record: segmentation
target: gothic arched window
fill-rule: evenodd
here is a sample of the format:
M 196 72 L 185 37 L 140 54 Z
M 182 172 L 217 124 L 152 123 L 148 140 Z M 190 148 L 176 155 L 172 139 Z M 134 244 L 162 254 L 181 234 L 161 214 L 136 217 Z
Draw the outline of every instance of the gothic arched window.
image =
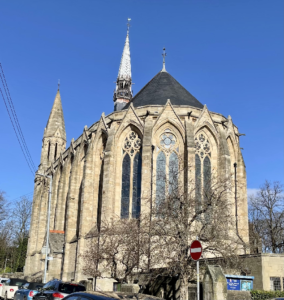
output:
M 177 144 L 177 140 L 175 136 L 170 129 L 166 129 L 159 139 L 159 146 L 156 147 L 158 153 L 156 161 L 156 202 L 157 208 L 165 200 L 166 194 L 166 190 L 169 195 L 173 195 L 176 191 L 178 187 L 178 175 L 179 169 L 178 156 L 179 148 Z
M 202 199 L 204 202 L 204 198 L 210 190 L 211 186 L 211 149 L 209 141 L 203 133 L 200 133 L 195 139 L 195 185 L 196 205 L 196 209 L 201 209 Z
M 125 139 L 123 146 L 122 178 L 121 199 L 121 218 L 129 218 L 129 214 L 130 208 L 132 218 L 138 218 L 140 214 L 141 202 L 141 173 L 142 169 L 141 146 L 141 140 L 136 132 L 131 131 Z

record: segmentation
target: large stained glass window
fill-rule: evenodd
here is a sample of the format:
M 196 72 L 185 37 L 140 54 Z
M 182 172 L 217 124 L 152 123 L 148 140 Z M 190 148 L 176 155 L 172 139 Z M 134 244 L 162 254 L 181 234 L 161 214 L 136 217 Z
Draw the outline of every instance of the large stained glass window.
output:
M 206 156 L 203 161 L 203 183 L 204 189 L 206 193 L 209 192 L 209 191 L 211 187 L 211 162 L 208 156 Z
M 133 184 L 132 203 L 132 217 L 137 219 L 140 215 L 141 199 L 141 179 L 142 161 L 141 156 L 139 152 L 137 152 L 134 158 L 133 165 Z
M 162 203 L 165 198 L 166 184 L 166 157 L 164 153 L 164 152 L 161 151 L 158 155 L 157 159 L 156 174 L 156 205 L 158 206 Z
M 169 194 L 173 194 L 177 193 L 178 185 L 178 155 L 175 153 L 177 152 L 172 152 L 169 157 Z
M 195 189 L 196 205 L 196 209 L 197 211 L 201 209 L 201 162 L 200 158 L 198 154 L 195 154 Z
M 129 196 L 130 188 L 130 167 L 131 162 L 130 157 L 127 153 L 124 157 L 123 161 L 122 170 L 122 181 L 121 200 L 121 218 L 128 218 L 129 216 L 129 208 L 130 194 Z
M 206 196 L 210 192 L 211 184 L 211 149 L 209 141 L 205 135 L 206 134 L 200 133 L 195 139 L 195 181 L 196 209 L 200 209 L 202 206 L 202 202 L 206 201 Z
M 177 143 L 177 139 L 170 129 L 166 129 L 164 133 L 160 136 L 159 140 L 159 144 L 156 148 L 157 152 L 158 152 L 156 162 L 156 203 L 157 207 L 162 204 L 165 199 L 166 195 L 166 191 L 171 198 L 171 195 L 174 199 L 174 193 L 176 193 L 178 188 L 179 163 L 178 156 L 179 148 Z
M 123 150 L 122 173 L 121 202 L 121 218 L 129 218 L 131 213 L 132 218 L 138 218 L 140 214 L 141 204 L 141 173 L 142 169 L 141 146 L 141 140 L 136 132 L 131 131 L 127 136 L 124 142 L 122 152 Z

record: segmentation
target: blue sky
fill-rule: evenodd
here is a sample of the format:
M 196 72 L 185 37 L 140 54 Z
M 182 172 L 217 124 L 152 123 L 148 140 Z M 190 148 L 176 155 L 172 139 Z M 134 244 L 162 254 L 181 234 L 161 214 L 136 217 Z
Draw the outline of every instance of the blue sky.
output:
M 283 0 L 277 0 L 171 0 L 111 0 L 97 1 L 93 0 L 7 1 L 0 2 L 0 61 L 4 69 L 9 88 L 25 138 L 35 164 L 39 164 L 43 132 L 55 97 L 58 78 L 61 82 L 61 92 L 67 135 L 67 145 L 81 134 L 85 125 L 89 126 L 98 120 L 102 112 L 108 114 L 113 111 L 113 91 L 125 39 L 127 18 L 131 17 L 130 42 L 134 88 L 135 95 L 162 67 L 162 47 L 167 47 L 166 67 L 168 72 L 173 76 L 202 103 L 207 105 L 210 110 L 231 117 L 241 133 L 247 134 L 240 139 L 247 170 L 248 188 L 258 188 L 266 179 L 283 181 Z M 0 131 L 1 135 L 0 152 L 0 189 L 4 190 L 10 200 L 33 191 L 33 177 L 27 166 L 17 141 L 2 99 L 0 103 Z

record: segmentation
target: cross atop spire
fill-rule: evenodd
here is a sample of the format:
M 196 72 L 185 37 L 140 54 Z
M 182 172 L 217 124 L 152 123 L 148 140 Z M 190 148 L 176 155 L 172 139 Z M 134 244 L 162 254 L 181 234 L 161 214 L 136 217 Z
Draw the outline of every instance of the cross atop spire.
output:
M 58 91 L 60 88 L 60 79 L 58 79 Z
M 163 59 L 163 65 L 162 72 L 166 72 L 165 63 L 165 58 L 167 54 L 166 53 L 166 49 L 164 46 L 163 51 L 163 55 L 162 53 Z
M 130 24 L 131 18 L 128 18 L 127 27 L 127 35 L 129 35 Z

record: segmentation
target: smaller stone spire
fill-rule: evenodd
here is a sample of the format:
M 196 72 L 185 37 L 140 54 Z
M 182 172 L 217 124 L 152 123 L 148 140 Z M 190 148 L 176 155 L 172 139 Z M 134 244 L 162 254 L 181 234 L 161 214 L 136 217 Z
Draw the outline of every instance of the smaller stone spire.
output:
M 65 140 L 66 142 L 66 135 L 64 118 L 61 99 L 60 92 L 59 88 L 60 84 L 58 84 L 58 89 L 56 95 L 50 115 L 47 123 L 45 132 L 44 137 L 50 137 L 54 136 L 56 131 L 58 130 L 61 138 Z
M 41 168 L 45 168 L 49 167 L 50 163 L 52 163 L 59 157 L 61 152 L 65 150 L 66 146 L 66 136 L 65 125 L 62 106 L 60 92 L 59 88 L 60 84 L 58 81 L 58 88 L 52 108 L 49 117 L 46 127 L 44 131 L 43 142 L 41 157 Z
M 131 64 L 129 38 L 130 18 L 128 19 L 127 28 L 127 34 L 123 51 L 121 60 L 117 79 L 116 84 L 116 88 L 114 92 L 114 110 L 121 110 L 132 98 L 132 83 Z
M 167 72 L 165 66 L 165 58 L 167 54 L 166 53 L 166 49 L 164 46 L 163 51 L 163 55 L 162 53 L 163 59 L 163 67 L 161 72 Z

